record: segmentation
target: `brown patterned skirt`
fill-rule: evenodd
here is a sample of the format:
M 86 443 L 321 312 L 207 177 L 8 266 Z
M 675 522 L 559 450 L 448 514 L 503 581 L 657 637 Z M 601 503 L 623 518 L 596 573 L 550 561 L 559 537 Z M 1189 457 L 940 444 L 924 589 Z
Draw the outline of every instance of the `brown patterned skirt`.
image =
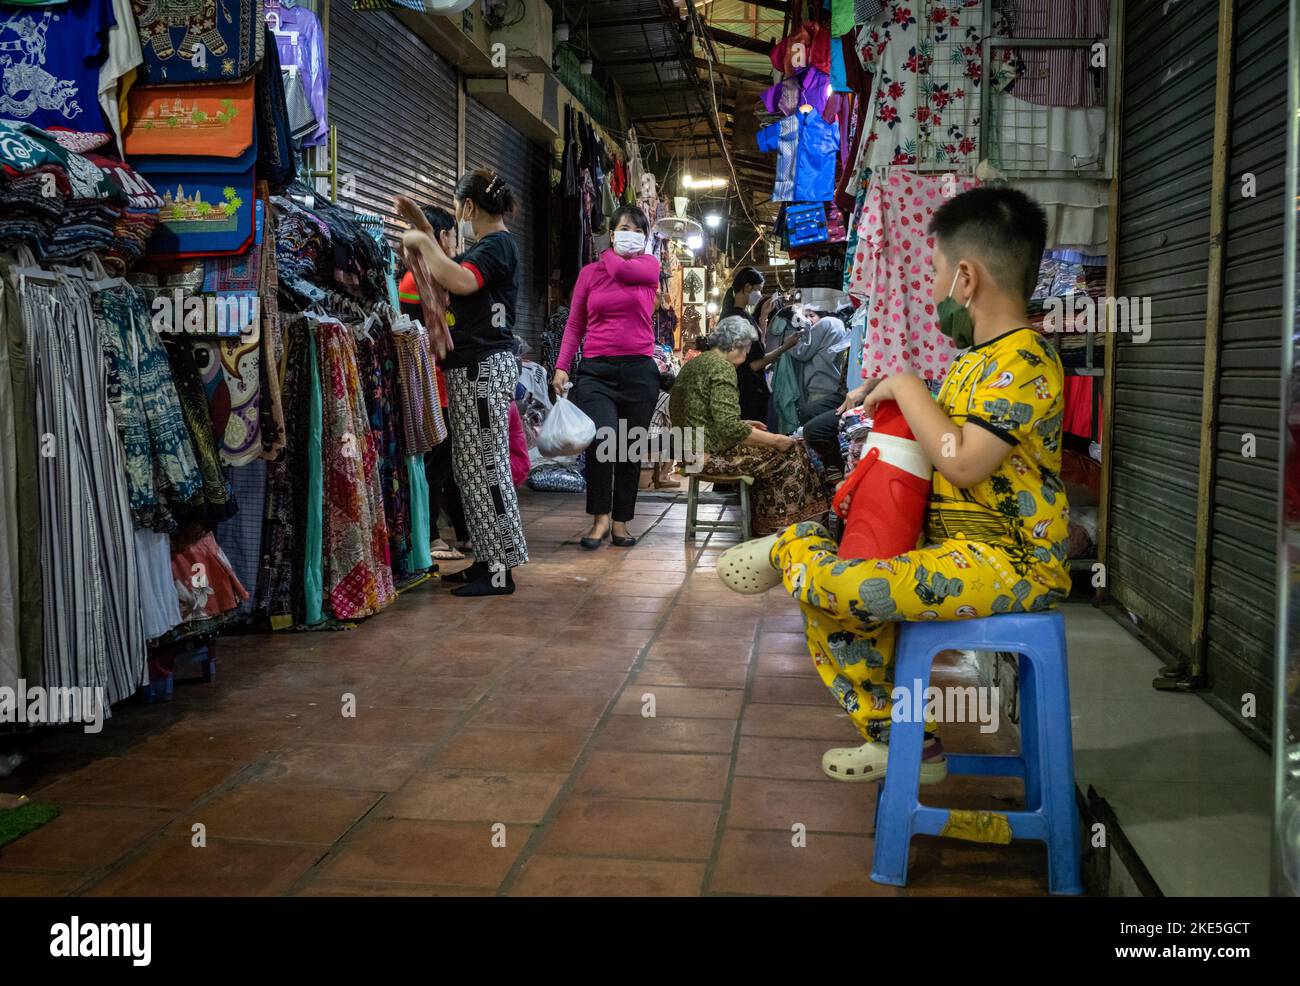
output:
M 813 467 L 806 448 L 801 443 L 786 452 L 767 447 L 738 445 L 722 453 L 709 455 L 703 470 L 708 474 L 733 476 L 744 475 L 753 477 L 753 522 L 757 534 L 775 533 L 792 524 L 816 518 L 830 509 L 830 500 L 822 480 Z

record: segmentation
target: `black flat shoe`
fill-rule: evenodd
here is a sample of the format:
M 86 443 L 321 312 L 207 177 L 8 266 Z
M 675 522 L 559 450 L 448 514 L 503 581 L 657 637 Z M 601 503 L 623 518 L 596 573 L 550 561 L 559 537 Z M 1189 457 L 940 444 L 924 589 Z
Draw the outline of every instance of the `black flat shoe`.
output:
M 625 548 L 630 548 L 636 545 L 638 539 L 633 536 L 611 536 L 612 545 Z
M 467 584 L 474 582 L 486 576 L 489 572 L 487 564 L 476 562 L 461 571 L 441 576 L 441 580 L 446 583 Z
M 583 549 L 590 550 L 596 550 L 601 546 L 605 538 L 609 536 L 608 530 L 598 538 L 580 537 L 580 544 Z
M 458 597 L 476 597 L 514 594 L 516 588 L 511 572 L 507 568 L 504 579 L 500 578 L 500 573 L 490 574 L 452 590 L 452 594 Z

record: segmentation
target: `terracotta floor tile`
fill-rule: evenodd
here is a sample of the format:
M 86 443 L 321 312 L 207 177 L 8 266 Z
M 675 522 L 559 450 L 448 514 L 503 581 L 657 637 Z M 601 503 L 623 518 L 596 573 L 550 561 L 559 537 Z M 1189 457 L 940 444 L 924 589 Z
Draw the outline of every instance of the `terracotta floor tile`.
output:
M 485 653 L 452 652 L 440 647 L 404 657 L 395 670 L 396 674 L 409 680 L 438 679 L 484 679 L 508 672 L 519 665 L 529 654 L 506 655 Z
M 809 832 L 835 832 L 853 835 L 867 835 L 873 830 L 875 803 L 874 785 L 848 783 L 766 779 L 738 776 L 733 783 L 728 804 L 727 823 L 729 828 L 752 829 L 777 829 L 788 832 L 795 823 L 803 824 Z
M 589 896 L 616 897 L 697 896 L 700 892 L 705 870 L 704 864 L 634 859 L 607 859 L 584 857 L 537 855 L 525 863 L 510 892 L 510 896 Z
M 786 737 L 798 739 L 812 738 L 841 741 L 840 745 L 860 745 L 862 739 L 853 740 L 860 735 L 844 713 L 828 698 L 823 706 L 754 703 L 746 706 L 741 724 L 741 735 Z
M 834 698 L 820 678 L 811 672 L 803 676 L 757 674 L 750 696 L 751 703 L 797 704 L 835 709 Z
M 476 726 L 488 726 L 498 729 L 544 730 L 551 729 L 593 729 L 608 701 L 602 697 L 574 696 L 529 696 L 522 688 L 515 694 L 494 693 L 476 712 L 470 724 Z
M 298 892 L 297 896 L 308 897 L 351 897 L 366 898 L 389 897 L 430 897 L 495 896 L 494 889 L 394 884 L 367 881 L 348 881 L 325 879 L 317 879 L 309 883 Z
M 438 754 L 437 765 L 444 768 L 491 770 L 528 770 L 569 772 L 592 734 L 583 730 L 530 730 L 496 729 L 486 725 L 463 728 Z
M 211 840 L 202 848 L 194 847 L 188 839 L 164 839 L 150 846 L 145 853 L 93 886 L 88 895 L 98 897 L 151 896 L 223 897 L 272 896 L 285 893 L 296 880 L 309 871 L 323 851 L 320 847 Z
M 592 669 L 602 671 L 614 671 L 626 673 L 638 656 L 639 648 L 619 647 L 576 643 L 565 645 L 553 645 L 539 649 L 525 666 L 531 669 L 553 668 L 560 669 Z
M 1048 893 L 1046 848 L 1040 843 L 1019 842 L 1008 845 L 982 845 L 935 837 L 917 836 L 912 839 L 908 870 L 908 886 L 902 892 L 908 896 L 1042 896 Z
M 575 781 L 572 796 L 590 798 L 651 798 L 717 801 L 722 799 L 729 767 L 729 757 L 719 755 L 652 753 L 621 751 L 595 751 Z
M 400 819 L 376 819 L 352 837 L 337 855 L 322 866 L 321 875 L 328 879 L 458 887 L 496 888 L 506 876 L 523 846 L 528 842 L 532 829 L 525 825 L 507 825 L 504 831 L 505 846 L 493 846 L 494 831 L 487 822 L 455 822 Z
M 428 747 L 444 740 L 461 718 L 462 712 L 451 710 L 396 708 L 381 708 L 368 705 L 359 696 L 355 717 L 339 716 L 303 729 L 301 741 L 313 743 L 355 745 L 382 745 Z
M 321 787 L 365 791 L 392 791 L 397 789 L 413 774 L 427 755 L 427 751 L 414 747 L 382 746 L 346 746 L 327 744 L 298 743 L 281 751 L 267 763 L 260 780 L 296 787 Z
M 614 715 L 610 717 L 598 731 L 594 743 L 596 749 L 653 752 L 731 754 L 737 725 L 734 721 L 721 719 L 677 718 L 659 716 L 652 718 L 637 716 Z
M 358 706 L 373 709 L 408 709 L 464 711 L 471 708 L 489 692 L 491 682 L 482 678 L 425 678 L 417 673 L 407 678 L 391 680 L 356 694 Z M 341 707 L 337 701 L 330 718 L 337 718 Z
M 69 805 L 53 821 L 0 849 L 0 870 L 36 870 L 86 874 L 110 865 L 143 841 L 161 831 L 174 816 L 173 810 L 133 806 L 91 806 Z M 0 895 L 4 880 L 0 877 Z
M 170 830 L 188 837 L 196 823 L 204 824 L 208 839 L 231 839 L 295 843 L 328 846 L 338 840 L 380 800 L 380 793 L 318 788 L 299 788 L 253 781 L 219 795 L 200 807 L 182 815 Z
M 641 629 L 653 629 L 662 621 L 662 615 L 654 611 L 628 610 L 619 611 L 599 610 L 591 612 L 580 611 L 576 617 L 569 621 L 569 626 L 574 635 L 583 636 L 587 628 Z
M 703 802 L 687 802 L 632 800 L 599 800 L 568 798 L 562 803 L 543 836 L 538 852 L 580 855 L 618 856 L 642 859 L 706 860 L 711 853 L 720 806 Z
M 749 667 L 745 664 L 712 662 L 691 662 L 680 659 L 662 660 L 648 659 L 634 675 L 632 681 L 637 684 L 733 688 L 741 689 L 745 686 Z
M 529 696 L 584 696 L 611 698 L 626 681 L 627 675 L 622 671 L 605 671 L 549 668 L 538 665 L 530 665 L 527 669 L 511 681 Z
M 231 720 L 228 716 L 208 714 L 186 718 L 131 748 L 129 752 L 136 756 L 158 759 L 190 759 L 194 757 L 246 761 L 262 759 L 284 746 L 301 740 L 312 724 Z
M 177 809 L 185 808 L 207 792 L 226 782 L 244 767 L 239 762 L 196 758 L 177 760 L 156 760 L 133 756 L 125 758 L 107 758 L 96 762 L 40 791 L 40 801 L 52 804 L 86 804 L 131 805 Z
M 619 714 L 641 716 L 646 705 L 645 695 L 654 695 L 655 716 L 694 718 L 713 718 L 734 719 L 739 716 L 743 703 L 743 691 L 736 689 L 713 689 L 629 684 L 620 697 L 614 711 Z
M 576 611 L 580 615 L 587 615 L 603 611 L 618 612 L 646 612 L 661 613 L 667 611 L 672 605 L 672 599 L 655 596 L 641 597 L 624 594 L 615 597 L 596 595 Z
M 0 898 L 15 897 L 62 897 L 73 893 L 85 881 L 80 874 L 58 874 L 11 872 L 0 871 Z
M 382 804 L 380 811 L 384 817 L 450 821 L 476 821 L 534 824 L 539 822 L 567 779 L 567 774 L 530 772 L 484 772 L 455 769 L 419 772 Z
M 807 638 L 803 632 L 787 632 L 771 631 L 766 629 L 760 634 L 757 648 L 759 653 L 773 653 L 780 654 L 787 653 L 808 655 L 808 649 Z
M 735 770 L 737 776 L 816 781 L 844 784 L 824 775 L 821 770 L 822 755 L 832 744 L 825 740 L 805 740 L 784 738 L 741 736 Z
M 758 654 L 755 660 L 756 669 L 759 674 L 766 675 L 791 675 L 800 677 L 815 674 L 813 662 L 806 649 L 802 654 Z
M 717 862 L 707 889 L 711 893 L 732 893 L 787 896 L 901 896 L 900 888 L 881 886 L 869 880 L 872 840 L 866 837 L 807 832 L 805 847 L 797 848 L 792 844 L 795 836 L 788 828 L 783 831 L 760 831 L 729 828 L 723 836 Z
M 751 652 L 751 643 L 747 640 L 738 640 L 692 641 L 684 640 L 656 640 L 647 652 L 647 659 L 658 660 L 707 662 L 723 662 L 733 664 L 748 664 Z

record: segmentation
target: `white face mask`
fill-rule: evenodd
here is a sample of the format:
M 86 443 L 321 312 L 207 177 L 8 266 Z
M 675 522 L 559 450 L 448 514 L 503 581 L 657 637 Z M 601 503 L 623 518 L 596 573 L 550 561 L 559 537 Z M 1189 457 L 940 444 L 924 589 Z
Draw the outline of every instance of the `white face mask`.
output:
M 643 253 L 646 239 L 644 234 L 635 230 L 617 230 L 613 233 L 612 240 L 615 250 L 622 255 L 631 255 Z
M 467 219 L 463 218 L 459 220 L 458 229 L 462 240 L 470 240 L 475 238 L 473 224 Z
M 762 297 L 761 289 L 755 289 L 748 297 L 748 303 L 751 305 L 756 305 L 761 301 Z

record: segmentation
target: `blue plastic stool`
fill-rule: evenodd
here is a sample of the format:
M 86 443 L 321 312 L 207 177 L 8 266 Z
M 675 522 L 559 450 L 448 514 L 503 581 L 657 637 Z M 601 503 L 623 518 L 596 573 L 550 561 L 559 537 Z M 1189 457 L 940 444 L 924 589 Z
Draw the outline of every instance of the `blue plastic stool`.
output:
M 1012 652 L 1020 655 L 1021 751 L 1013 756 L 947 755 L 949 774 L 1018 777 L 1024 782 L 1026 810 L 1005 812 L 1014 839 L 1036 839 L 1047 843 L 1049 888 L 1052 894 L 1081 894 L 1079 820 L 1076 806 L 1064 620 L 1058 611 L 954 621 L 910 622 L 900 626 L 894 679 L 897 686 L 928 688 L 934 656 L 948 649 Z M 891 724 L 888 769 L 877 799 L 875 844 L 871 880 L 883 884 L 905 887 L 910 843 L 913 834 L 940 835 L 949 819 L 949 810 L 921 805 L 917 799 L 925 723 L 904 721 Z

